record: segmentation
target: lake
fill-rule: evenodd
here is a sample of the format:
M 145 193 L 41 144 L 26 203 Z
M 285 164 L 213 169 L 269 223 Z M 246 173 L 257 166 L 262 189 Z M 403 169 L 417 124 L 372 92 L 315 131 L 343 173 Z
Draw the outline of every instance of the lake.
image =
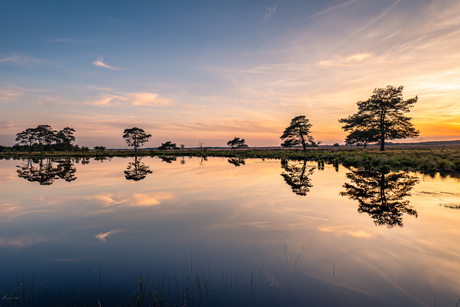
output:
M 460 184 L 456 178 L 397 172 L 365 172 L 329 165 L 319 168 L 316 162 L 249 159 L 144 157 L 130 158 L 63 160 L 0 160 L 0 289 L 2 293 L 1 306 L 108 306 L 137 305 L 248 306 L 455 306 L 460 298 Z

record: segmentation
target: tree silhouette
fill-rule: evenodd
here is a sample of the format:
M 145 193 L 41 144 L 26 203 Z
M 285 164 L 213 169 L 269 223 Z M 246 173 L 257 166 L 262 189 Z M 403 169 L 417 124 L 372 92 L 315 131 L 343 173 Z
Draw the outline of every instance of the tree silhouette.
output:
M 18 177 L 23 178 L 31 182 L 39 182 L 40 185 L 49 185 L 53 184 L 55 180 L 59 179 L 63 179 L 68 182 L 74 181 L 78 178 L 75 177 L 76 169 L 70 158 L 68 159 L 58 161 L 58 165 L 56 167 L 51 159 L 41 159 L 35 164 L 32 159 L 28 159 L 26 164 L 17 166 Z
M 287 127 L 280 138 L 285 141 L 280 145 L 283 147 L 290 147 L 301 144 L 303 149 L 305 153 L 307 147 L 316 147 L 322 142 L 315 142 L 313 137 L 310 134 L 310 129 L 312 126 L 309 121 L 305 116 L 301 115 L 296 117 L 291 120 L 290 126 Z
M 378 136 L 378 130 L 371 127 L 372 117 L 364 114 L 355 114 L 345 119 L 340 119 L 339 122 L 346 124 L 342 128 L 346 131 L 351 133 L 346 137 L 345 142 L 347 144 L 363 144 L 365 149 L 368 143 L 371 143 L 379 141 Z
M 36 129 L 35 127 L 36 133 L 36 138 L 39 144 L 41 152 L 42 150 L 43 152 L 43 146 L 44 144 L 48 145 L 48 149 L 51 149 L 51 145 L 52 143 L 57 141 L 57 131 L 52 129 L 52 127 L 48 125 L 38 125 Z
M 403 86 L 396 87 L 388 86 L 385 88 L 376 88 L 368 100 L 358 102 L 358 113 L 338 121 L 347 124 L 341 128 L 350 133 L 347 138 L 348 142 L 356 143 L 357 142 L 362 142 L 363 138 L 369 142 L 380 141 L 380 151 L 385 151 L 385 140 L 418 137 L 419 131 L 414 128 L 412 123 L 410 122 L 411 118 L 404 115 L 404 113 L 410 112 L 410 108 L 417 102 L 418 98 L 416 97 L 407 100 L 403 100 L 402 94 Z
M 128 163 L 127 169 L 124 171 L 125 177 L 128 180 L 139 181 L 144 179 L 147 175 L 148 174 L 152 173 L 152 171 L 150 171 L 149 167 L 142 162 L 140 157 L 139 159 L 136 155 L 134 162 L 132 162 Z
M 229 140 L 227 143 L 228 146 L 231 146 L 232 149 L 237 148 L 248 148 L 248 146 L 249 145 L 245 144 L 245 139 L 240 139 L 239 137 L 235 137 L 233 140 Z
M 145 143 L 149 141 L 148 140 L 151 136 L 151 134 L 147 134 L 143 129 L 136 127 L 134 127 L 130 129 L 125 129 L 124 132 L 123 138 L 125 138 L 128 145 L 134 147 L 135 151 L 136 152 L 137 152 L 137 148 L 141 146 Z
M 404 172 L 390 172 L 386 170 L 378 171 L 369 171 L 353 170 L 346 174 L 347 178 L 351 180 L 353 184 L 346 183 L 342 186 L 347 190 L 345 192 L 341 192 L 340 195 L 348 197 L 359 202 L 358 212 L 362 213 L 366 212 L 373 218 L 376 225 L 385 225 L 389 228 L 396 226 L 403 227 L 403 215 L 404 213 L 418 217 L 417 211 L 413 207 L 409 205 L 409 200 L 403 200 L 405 196 L 410 196 L 410 192 L 414 185 L 419 182 L 418 178 L 410 175 Z
M 242 165 L 245 165 L 245 159 L 241 158 L 229 158 L 228 161 L 229 163 L 235 165 L 233 166 L 238 167 Z
M 57 133 L 57 139 L 58 141 L 63 143 L 64 145 L 64 150 L 67 151 L 71 148 L 72 142 L 73 141 L 75 141 L 75 136 L 73 136 L 73 132 L 75 132 L 75 129 L 69 127 L 65 127 Z
M 310 177 L 313 173 L 315 168 L 313 167 L 307 168 L 307 159 L 300 163 L 296 161 L 291 163 L 287 160 L 283 159 L 281 162 L 281 167 L 285 170 L 281 175 L 289 186 L 291 186 L 293 192 L 298 195 L 302 196 L 306 196 L 312 186 L 311 179 Z
M 158 150 L 166 150 L 177 149 L 176 143 L 172 143 L 171 141 L 166 141 L 168 142 L 162 143 L 162 144 L 159 148 L 158 146 Z
M 32 128 L 29 128 L 24 131 L 16 134 L 16 139 L 14 140 L 18 141 L 18 145 L 26 145 L 28 149 L 29 153 L 30 153 L 32 149 L 32 145 L 36 143 L 37 138 L 37 134 L 36 129 Z

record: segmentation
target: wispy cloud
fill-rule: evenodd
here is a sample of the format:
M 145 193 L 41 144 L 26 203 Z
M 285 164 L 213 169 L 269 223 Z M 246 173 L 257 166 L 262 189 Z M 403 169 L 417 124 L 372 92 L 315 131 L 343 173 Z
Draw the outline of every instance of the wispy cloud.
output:
M 42 63 L 42 61 L 38 59 L 31 57 L 18 54 L 15 53 L 11 55 L 1 58 L 0 59 L 0 64 L 3 63 L 13 63 L 21 65 L 27 65 L 31 66 L 36 65 Z
M 273 6 L 275 7 L 266 7 L 267 11 L 264 16 L 263 20 L 265 21 L 270 19 L 273 13 L 277 10 L 277 6 Z
M 50 42 L 57 43 L 61 42 L 78 43 L 78 44 L 85 43 L 93 43 L 98 41 L 92 40 L 80 40 L 69 38 L 65 38 L 63 39 L 58 39 L 50 40 Z
M 109 65 L 103 62 L 104 58 L 105 57 L 100 57 L 95 61 L 93 62 L 93 66 L 94 65 L 98 67 L 102 67 L 113 70 L 123 70 L 123 68 L 121 68 Z
M 341 8 L 357 2 L 358 0 L 351 0 L 334 6 L 316 13 L 303 18 L 292 22 L 281 27 L 287 27 L 306 20 L 318 17 L 322 15 L 327 14 Z M 368 0 L 360 0 L 360 3 L 357 5 L 360 5 Z
M 333 50 L 341 45 L 357 34 L 374 24 L 378 21 L 380 20 L 390 11 L 399 3 L 402 1 L 400 0 L 396 0 L 393 4 L 386 9 L 379 15 L 371 21 L 362 27 L 355 31 L 350 35 L 340 42 L 331 48 L 328 52 L 331 52 L 329 51 Z
M 15 125 L 10 123 L 6 121 L 0 120 L 0 129 L 11 129 L 15 127 Z
M 364 62 L 375 57 L 373 53 L 357 53 L 359 54 L 354 54 L 347 57 L 336 56 L 334 59 L 330 60 L 324 60 L 317 63 L 318 68 L 319 67 L 343 67 L 352 66 L 359 63 Z
M 256 133 L 263 131 L 266 133 L 279 133 L 281 127 L 279 127 L 279 122 L 272 121 L 265 119 L 234 119 L 226 118 L 226 119 L 202 121 L 194 123 L 187 125 L 177 123 L 173 125 L 176 127 L 184 128 L 192 130 L 205 131 L 235 132 L 239 132 Z
M 174 103 L 171 100 L 158 98 L 159 94 L 153 93 L 144 92 L 142 93 L 133 93 L 127 94 L 126 98 L 127 100 L 132 102 L 133 105 L 138 106 L 149 106 L 151 107 L 168 106 Z
M 136 106 L 157 107 L 161 107 L 173 105 L 175 103 L 171 100 L 163 98 L 159 98 L 159 94 L 150 92 L 140 92 L 138 93 L 118 93 L 114 94 L 106 93 L 102 93 L 87 102 L 89 104 L 100 106 L 116 106 L 131 105 Z
M 15 86 L 7 83 L 4 85 L 0 86 L 0 102 L 9 102 L 18 101 L 21 96 L 25 95 L 29 95 L 32 93 L 49 93 L 54 91 L 52 90 L 46 89 L 38 90 L 40 89 L 26 88 Z

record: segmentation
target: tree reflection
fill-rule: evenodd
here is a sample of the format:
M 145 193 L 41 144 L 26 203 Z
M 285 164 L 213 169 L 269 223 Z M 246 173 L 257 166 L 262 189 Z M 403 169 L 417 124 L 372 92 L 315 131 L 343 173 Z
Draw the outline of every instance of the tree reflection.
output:
M 291 186 L 293 192 L 298 195 L 306 196 L 312 186 L 311 179 L 310 177 L 313 173 L 315 168 L 311 167 L 307 169 L 307 160 L 303 160 L 302 162 L 290 162 L 284 159 L 281 162 L 281 167 L 285 170 L 281 175 L 284 179 L 287 184 Z
M 71 159 L 66 159 L 54 161 L 51 159 L 44 159 L 36 160 L 28 159 L 26 164 L 18 165 L 17 168 L 18 177 L 23 178 L 31 182 L 39 182 L 40 185 L 49 185 L 53 184 L 55 180 L 59 179 L 63 179 L 68 182 L 76 180 L 78 178 L 75 176 L 76 170 L 74 164 Z
M 235 165 L 233 166 L 238 167 L 242 165 L 245 165 L 245 159 L 241 158 L 232 158 L 228 159 L 228 161 L 229 163 Z
M 74 165 L 71 161 L 70 159 L 60 160 L 57 166 L 57 176 L 62 179 L 63 179 L 67 182 L 69 182 L 73 181 L 77 179 L 77 177 L 75 177 L 76 169 Z
M 358 212 L 362 213 L 366 212 L 373 218 L 376 225 L 385 225 L 389 228 L 397 226 L 403 227 L 403 215 L 404 213 L 418 217 L 417 211 L 413 207 L 409 205 L 409 200 L 403 200 L 404 197 L 410 196 L 410 192 L 414 185 L 419 182 L 418 178 L 410 175 L 404 172 L 390 172 L 386 170 L 378 171 L 361 171 L 355 170 L 346 174 L 347 178 L 351 180 L 353 184 L 346 183 L 342 186 L 347 189 L 345 192 L 341 192 L 340 195 L 348 197 L 359 202 Z
M 172 163 L 172 162 L 177 160 L 177 157 L 173 156 L 161 156 L 157 157 L 163 162 L 170 163 Z
M 128 181 L 129 180 L 139 181 L 144 179 L 147 175 L 147 174 L 152 173 L 149 168 L 145 163 L 141 162 L 141 158 L 136 157 L 134 162 L 130 162 L 127 167 L 128 168 L 124 171 L 125 177 Z

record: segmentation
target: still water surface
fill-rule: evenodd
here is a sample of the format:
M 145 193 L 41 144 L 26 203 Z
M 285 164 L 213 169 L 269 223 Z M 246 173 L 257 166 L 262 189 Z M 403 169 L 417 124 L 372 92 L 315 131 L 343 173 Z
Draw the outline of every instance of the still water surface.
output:
M 141 279 L 152 292 L 163 297 L 163 303 L 185 301 L 190 305 L 306 306 L 455 306 L 460 297 L 460 185 L 458 179 L 425 176 L 414 173 L 365 173 L 327 165 L 320 170 L 314 162 L 247 159 L 191 158 L 163 159 L 146 157 L 104 160 L 56 161 L 0 160 L 0 289 L 2 293 L 1 307 L 14 303 L 21 305 L 100 305 L 113 306 L 132 301 Z

